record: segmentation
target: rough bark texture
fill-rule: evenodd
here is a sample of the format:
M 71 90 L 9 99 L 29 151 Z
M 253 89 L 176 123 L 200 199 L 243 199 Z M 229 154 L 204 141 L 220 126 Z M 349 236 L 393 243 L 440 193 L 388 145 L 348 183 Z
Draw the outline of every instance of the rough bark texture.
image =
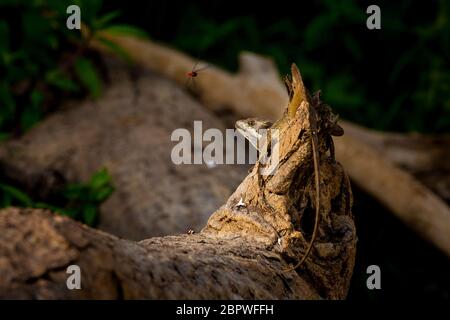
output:
M 262 163 L 258 162 L 250 173 L 237 189 L 224 206 L 211 216 L 203 232 L 220 238 L 231 239 L 237 236 L 245 238 L 251 243 L 262 243 L 269 249 L 274 251 L 295 264 L 305 252 L 311 237 L 316 201 L 316 196 L 314 178 L 315 172 L 311 139 L 311 124 L 308 109 L 301 104 L 293 118 L 286 116 L 279 125 L 279 147 L 278 154 L 269 156 L 278 158 L 278 166 L 274 175 L 261 175 Z M 331 135 L 327 130 L 334 119 L 328 107 L 317 99 L 312 107 L 316 109 L 320 117 L 318 132 L 319 141 L 320 201 L 319 235 L 313 243 L 313 251 L 300 273 L 310 278 L 321 295 L 328 298 L 343 298 L 346 294 L 346 289 L 351 277 L 354 264 L 356 240 L 356 232 L 351 212 L 352 196 L 349 180 L 341 166 L 333 159 L 334 155 L 329 152 Z M 242 199 L 246 206 L 237 204 Z
M 263 246 L 257 244 L 253 245 L 241 239 L 226 241 L 198 234 L 190 235 L 169 236 L 162 238 L 154 238 L 137 243 L 129 240 L 123 240 L 102 232 L 91 229 L 72 220 L 39 210 L 13 208 L 0 211 L 0 297 L 18 299 L 202 299 L 318 299 L 319 295 L 311 286 L 296 273 L 285 274 L 281 271 L 288 266 L 277 254 L 266 250 Z M 81 267 L 81 290 L 68 290 L 66 284 L 67 277 L 66 268 L 73 263 Z
M 302 103 L 293 115 L 279 123 L 278 154 L 272 150 L 269 162 L 278 159 L 278 166 L 272 175 L 261 175 L 262 162 L 258 161 L 250 173 L 224 205 L 211 216 L 206 226 L 199 234 L 147 239 L 138 243 L 118 238 L 89 228 L 73 221 L 38 210 L 7 209 L 0 213 L 0 284 L 0 297 L 15 298 L 118 298 L 191 299 L 195 298 L 250 299 L 342 299 L 346 297 L 355 261 L 356 231 L 351 212 L 352 196 L 349 181 L 340 164 L 335 161 L 331 151 L 329 125 L 335 119 L 328 107 L 315 98 L 312 106 L 317 114 L 317 129 L 312 128 L 309 108 Z M 303 255 L 310 239 L 312 215 L 317 204 L 313 177 L 317 172 L 313 165 L 312 131 L 319 137 L 317 148 L 320 167 L 320 204 L 319 235 L 305 264 L 296 270 L 290 268 L 290 263 L 296 263 Z M 82 270 L 82 290 L 72 291 L 66 288 L 66 267 L 76 263 Z M 245 205 L 237 206 L 238 198 L 244 199 Z
M 303 110 L 299 109 L 297 118 L 288 123 L 280 138 L 281 162 L 276 174 L 263 178 L 265 187 L 260 188 L 258 164 L 223 207 L 213 214 L 204 230 L 199 234 L 152 238 L 138 243 L 121 239 L 89 228 L 71 220 L 38 210 L 7 209 L 0 212 L 0 298 L 118 298 L 189 299 L 199 298 L 246 299 L 343 299 L 347 293 L 354 264 L 356 243 L 355 227 L 351 215 L 351 193 L 348 180 L 341 167 L 326 155 L 327 146 L 321 142 L 321 170 L 322 174 L 320 235 L 313 252 L 304 269 L 287 271 L 289 262 L 297 260 L 304 252 L 308 230 L 302 223 L 312 210 L 314 194 L 311 144 L 307 133 L 308 123 Z M 66 267 L 76 263 L 82 270 L 82 290 L 66 290 Z M 236 209 L 237 198 L 245 195 L 246 207 Z
M 219 165 L 210 169 L 206 164 L 176 166 L 171 160 L 171 150 L 177 141 L 171 142 L 171 133 L 178 128 L 186 128 L 192 133 L 194 120 L 202 120 L 203 130 L 210 128 L 226 129 L 223 122 L 214 115 L 210 113 L 177 85 L 156 75 L 142 72 L 131 77 L 129 71 L 120 64 L 114 64 L 109 69 L 112 81 L 99 101 L 85 101 L 81 103 L 72 103 L 63 110 L 47 118 L 23 137 L 0 145 L 0 169 L 6 176 L 22 185 L 31 192 L 44 198 L 67 182 L 87 181 L 96 170 L 106 167 L 112 176 L 116 191 L 101 207 L 100 229 L 128 239 L 140 240 L 153 236 L 183 233 L 190 229 L 198 231 L 206 222 L 210 214 L 224 202 L 247 173 L 248 166 L 238 165 Z

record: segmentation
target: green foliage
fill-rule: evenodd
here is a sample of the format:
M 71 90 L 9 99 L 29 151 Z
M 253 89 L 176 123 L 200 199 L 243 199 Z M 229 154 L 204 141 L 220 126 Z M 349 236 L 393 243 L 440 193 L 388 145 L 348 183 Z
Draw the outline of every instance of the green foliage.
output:
M 60 90 L 68 92 L 76 92 L 80 89 L 78 85 L 74 80 L 69 77 L 62 71 L 58 69 L 52 69 L 54 70 L 50 70 L 45 74 L 44 79 L 48 85 L 57 89 Z
M 80 82 L 86 87 L 92 96 L 92 97 L 97 98 L 99 97 L 101 93 L 102 83 L 92 63 L 88 59 L 80 58 L 76 60 L 74 67 L 75 73 Z
M 101 14 L 102 0 L 56 0 L 14 1 L 0 0 L 0 72 L 2 76 L 0 80 L 0 139 L 26 131 L 39 121 L 47 113 L 59 105 L 61 99 L 69 96 L 78 97 L 87 93 L 94 98 L 98 98 L 102 91 L 102 80 L 96 68 L 87 45 L 90 40 L 99 37 L 99 31 L 110 30 L 124 34 L 144 36 L 144 32 L 133 27 L 112 22 L 119 16 L 118 10 Z M 82 27 L 87 31 L 69 30 L 66 26 L 67 14 L 65 9 L 72 4 L 80 5 L 81 11 Z M 109 44 L 110 49 L 129 60 L 124 51 L 114 44 Z
M 53 211 L 70 217 L 80 221 L 88 225 L 93 226 L 97 223 L 98 217 L 98 209 L 101 203 L 107 199 L 112 193 L 114 189 L 111 183 L 111 178 L 107 171 L 103 169 L 94 174 L 88 183 L 81 183 L 69 184 L 52 196 L 52 204 L 46 202 L 34 201 L 28 194 L 14 186 L 5 183 L 0 184 L 0 208 L 12 206 L 43 208 L 49 209 Z
M 114 53 L 125 61 L 129 63 L 131 63 L 131 59 L 127 52 L 121 47 L 112 41 L 109 40 L 102 36 L 98 36 L 97 39 L 100 42 L 112 52 Z
M 380 130 L 413 131 L 436 133 L 450 131 L 450 41 L 449 4 L 444 0 L 433 1 L 425 5 L 408 1 L 386 2 L 382 4 L 382 30 L 369 31 L 366 27 L 366 5 L 351 0 L 346 1 L 326 0 L 302 4 L 304 11 L 293 11 L 290 18 L 289 7 L 277 16 L 276 9 L 269 19 L 252 14 L 223 19 L 219 19 L 209 12 L 209 8 L 190 5 L 179 9 L 184 11 L 173 44 L 179 48 L 203 59 L 209 60 L 236 71 L 236 55 L 244 49 L 265 54 L 274 58 L 283 74 L 288 73 L 291 61 L 298 64 L 308 87 L 315 90 L 322 89 L 324 100 L 345 118 Z
M 0 196 L 1 194 L 0 203 L 0 208 L 8 207 L 14 205 L 29 207 L 33 206 L 33 202 L 27 194 L 20 190 L 10 185 L 6 184 L 0 184 Z

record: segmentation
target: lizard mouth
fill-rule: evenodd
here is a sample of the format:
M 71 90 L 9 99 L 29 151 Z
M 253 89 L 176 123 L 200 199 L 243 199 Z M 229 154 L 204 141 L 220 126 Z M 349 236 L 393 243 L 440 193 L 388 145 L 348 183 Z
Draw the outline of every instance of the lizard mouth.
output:
M 240 120 L 235 123 L 235 127 L 239 133 L 245 137 L 246 137 L 249 135 L 249 131 L 251 131 L 251 127 L 245 122 Z
M 235 125 L 236 129 L 240 130 L 244 130 L 245 126 L 245 122 L 241 120 L 237 120 L 239 121 L 236 121 Z
M 239 121 L 237 121 L 235 126 L 237 130 L 238 133 L 251 142 L 259 137 L 259 133 L 253 128 L 252 128 L 245 123 L 239 123 Z

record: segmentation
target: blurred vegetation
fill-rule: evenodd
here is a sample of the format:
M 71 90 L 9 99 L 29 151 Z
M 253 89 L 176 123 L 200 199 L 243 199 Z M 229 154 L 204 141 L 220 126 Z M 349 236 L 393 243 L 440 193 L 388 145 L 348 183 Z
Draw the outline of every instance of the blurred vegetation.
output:
M 274 57 L 283 74 L 288 73 L 290 63 L 297 62 L 309 89 L 322 90 L 324 100 L 332 106 L 342 117 L 372 128 L 391 131 L 437 133 L 450 132 L 450 44 L 449 3 L 445 0 L 423 2 L 406 0 L 394 1 L 377 1 L 381 9 L 381 30 L 367 30 L 366 25 L 366 8 L 373 2 L 346 0 L 329 0 L 302 2 L 296 7 L 288 1 L 253 3 L 240 2 L 239 5 L 225 1 L 199 1 L 195 3 L 173 0 L 167 3 L 158 2 L 131 4 L 124 8 L 124 18 L 146 29 L 154 38 L 167 42 L 199 58 L 212 61 L 231 70 L 237 70 L 237 54 L 244 49 Z M 120 6 L 121 1 L 113 0 L 106 3 L 110 8 Z
M 95 226 L 98 221 L 98 206 L 109 197 L 114 189 L 111 183 L 111 178 L 107 171 L 103 169 L 94 174 L 88 183 L 75 183 L 69 184 L 49 197 L 52 199 L 51 203 L 43 202 L 33 199 L 27 194 L 21 190 L 9 184 L 0 183 L 0 207 L 18 206 L 19 207 L 45 208 L 80 221 L 91 226 Z
M 131 34 L 142 33 L 138 29 L 127 25 L 114 24 L 113 20 L 119 16 L 119 11 L 112 11 L 100 14 L 102 1 L 96 0 L 48 0 L 16 1 L 0 0 L 0 69 L 2 76 L 0 84 L 0 136 L 4 139 L 9 136 L 22 133 L 37 123 L 45 114 L 54 110 L 64 98 L 84 96 L 88 92 L 94 99 L 101 95 L 102 89 L 102 80 L 99 72 L 95 67 L 95 57 L 89 50 L 87 46 L 88 41 L 95 38 L 108 45 L 122 56 L 127 55 L 124 51 L 100 36 L 98 31 L 107 30 Z M 66 26 L 66 20 L 69 15 L 65 11 L 70 4 L 78 4 L 82 10 L 83 33 L 77 30 L 69 30 Z
M 94 99 L 100 96 L 102 91 L 102 77 L 97 67 L 95 54 L 89 51 L 87 44 L 92 38 L 101 41 L 122 57 L 127 58 L 126 52 L 99 35 L 99 31 L 108 30 L 112 32 L 130 34 L 142 36 L 144 33 L 138 29 L 128 25 L 112 23 L 119 15 L 119 11 L 112 11 L 101 14 L 102 1 L 94 0 L 47 0 L 18 1 L 0 0 L 0 141 L 23 133 L 31 128 L 47 114 L 57 109 L 64 99 L 82 97 L 88 94 Z M 99 204 L 108 197 L 112 190 L 108 173 L 104 170 L 94 175 L 89 183 L 69 185 L 46 203 L 35 202 L 19 187 L 0 179 L 0 208 L 12 205 L 50 208 L 59 213 L 70 216 L 91 225 L 95 224 Z M 82 33 L 78 30 L 70 30 L 65 26 L 69 14 L 65 12 L 70 4 L 78 4 L 82 10 Z
M 325 0 L 315 8 L 316 14 L 311 14 L 311 9 L 301 15 L 302 23 L 293 18 L 282 19 L 268 25 L 252 16 L 242 16 L 222 22 L 215 21 L 202 13 L 200 9 L 193 7 L 189 10 L 174 40 L 176 46 L 200 56 L 212 56 L 222 64 L 233 67 L 237 51 L 245 49 L 265 54 L 274 58 L 283 73 L 287 73 L 292 61 L 296 61 L 310 87 L 323 90 L 324 99 L 344 117 L 367 126 L 383 130 L 433 132 L 450 131 L 450 70 L 449 65 L 450 49 L 449 42 L 450 28 L 447 2 L 443 0 L 436 3 L 433 14 L 407 23 L 398 13 L 408 12 L 410 1 L 401 1 L 397 6 L 382 4 L 382 30 L 370 31 L 365 28 L 367 16 L 363 7 L 352 1 Z

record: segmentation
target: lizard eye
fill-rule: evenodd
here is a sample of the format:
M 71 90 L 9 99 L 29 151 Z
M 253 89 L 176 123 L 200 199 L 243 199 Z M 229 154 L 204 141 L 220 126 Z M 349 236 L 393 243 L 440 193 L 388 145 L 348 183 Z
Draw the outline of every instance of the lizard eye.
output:
M 254 120 L 249 120 L 248 123 L 250 126 L 253 126 L 255 122 Z

